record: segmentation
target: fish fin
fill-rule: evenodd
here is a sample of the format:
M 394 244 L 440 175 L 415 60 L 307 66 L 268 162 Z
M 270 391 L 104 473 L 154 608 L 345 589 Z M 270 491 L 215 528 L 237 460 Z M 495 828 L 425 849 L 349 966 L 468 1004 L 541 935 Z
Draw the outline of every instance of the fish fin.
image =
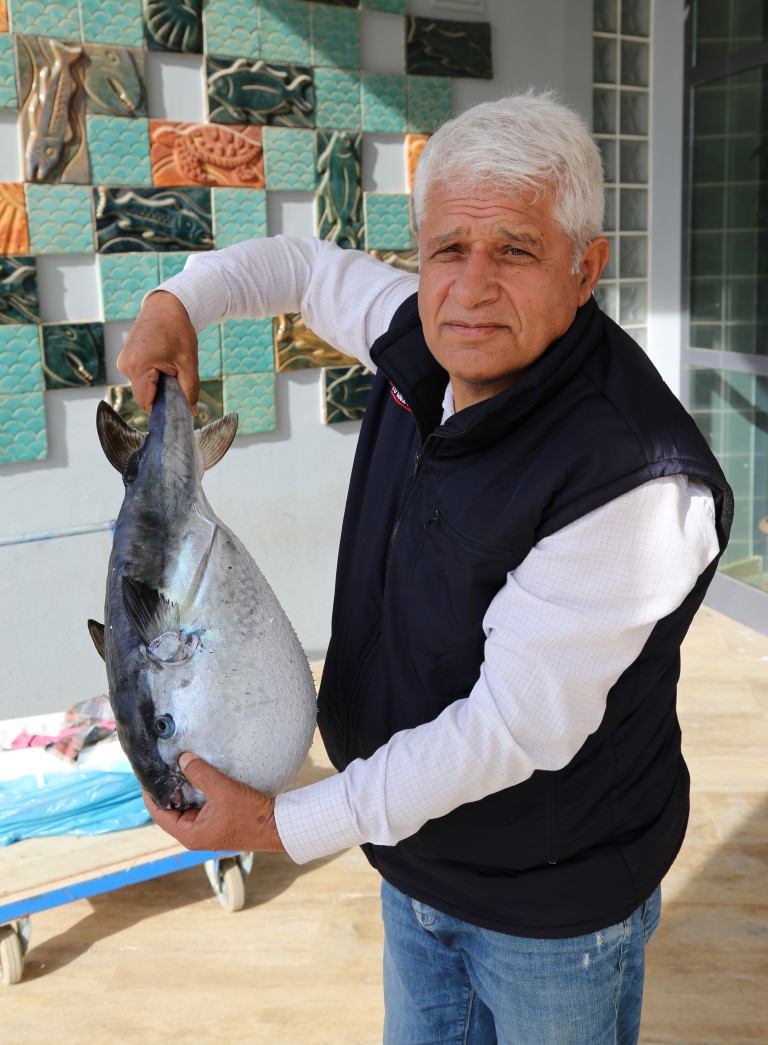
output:
M 105 660 L 105 629 L 103 624 L 93 619 L 88 619 L 88 629 L 96 649 L 100 656 Z
M 98 403 L 97 414 L 97 430 L 100 442 L 107 458 L 116 470 L 123 474 L 128 460 L 133 454 L 143 446 L 146 436 L 129 425 L 123 419 L 106 401 L 102 400 Z
M 229 448 L 236 434 L 238 425 L 238 414 L 230 413 L 212 422 L 196 432 L 196 441 L 202 455 L 204 469 L 208 470 L 218 463 L 223 457 Z
M 122 591 L 124 608 L 129 619 L 145 645 L 149 645 L 156 637 L 166 632 L 178 632 L 180 628 L 179 605 L 167 599 L 158 591 L 125 574 L 122 583 Z

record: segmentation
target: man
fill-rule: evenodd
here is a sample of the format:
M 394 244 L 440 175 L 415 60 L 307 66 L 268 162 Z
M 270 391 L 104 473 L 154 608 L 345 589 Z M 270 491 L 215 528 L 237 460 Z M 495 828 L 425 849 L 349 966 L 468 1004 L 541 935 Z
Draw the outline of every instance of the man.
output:
M 182 755 L 182 770 L 210 799 L 201 811 L 152 811 L 159 824 L 190 848 L 284 849 L 300 863 L 358 843 L 382 876 L 386 1042 L 575 1045 L 637 1041 L 646 943 L 659 919 L 659 884 L 684 840 L 689 785 L 675 709 L 680 645 L 727 540 L 732 504 L 729 486 L 695 426 L 637 346 L 598 309 L 591 295 L 609 255 L 602 235 L 602 177 L 598 153 L 580 119 L 549 96 L 528 93 L 473 108 L 435 133 L 421 157 L 414 194 L 420 253 L 419 278 L 395 272 L 361 254 L 311 240 L 256 240 L 199 258 L 147 300 L 119 361 L 141 405 L 150 406 L 158 369 L 177 374 L 191 402 L 197 399 L 195 331 L 225 316 L 299 310 L 316 332 L 378 372 L 358 442 L 341 539 L 332 631 L 319 699 L 319 727 L 339 775 L 271 799 L 229 780 L 197 758 Z

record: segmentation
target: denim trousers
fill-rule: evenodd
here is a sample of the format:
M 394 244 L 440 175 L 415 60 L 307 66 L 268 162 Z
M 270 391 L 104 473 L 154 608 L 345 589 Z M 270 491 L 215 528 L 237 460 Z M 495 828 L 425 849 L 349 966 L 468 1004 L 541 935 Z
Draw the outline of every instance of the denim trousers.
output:
M 638 1041 L 644 978 L 644 950 L 660 920 L 661 899 L 659 888 L 624 921 L 596 932 L 564 939 L 534 939 L 490 931 L 442 913 L 409 898 L 384 881 L 382 885 L 382 909 L 385 939 L 384 949 L 385 1045 L 634 1045 Z

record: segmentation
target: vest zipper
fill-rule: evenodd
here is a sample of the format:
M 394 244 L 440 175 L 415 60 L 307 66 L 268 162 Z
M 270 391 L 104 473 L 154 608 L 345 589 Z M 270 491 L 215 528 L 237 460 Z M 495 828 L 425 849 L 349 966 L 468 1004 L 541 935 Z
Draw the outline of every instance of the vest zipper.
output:
M 415 480 L 422 465 L 429 443 L 433 440 L 433 436 L 429 435 L 420 449 L 416 452 L 408 486 L 390 535 L 385 565 L 385 573 L 386 573 L 391 553 L 391 550 L 398 532 L 401 518 L 415 484 Z

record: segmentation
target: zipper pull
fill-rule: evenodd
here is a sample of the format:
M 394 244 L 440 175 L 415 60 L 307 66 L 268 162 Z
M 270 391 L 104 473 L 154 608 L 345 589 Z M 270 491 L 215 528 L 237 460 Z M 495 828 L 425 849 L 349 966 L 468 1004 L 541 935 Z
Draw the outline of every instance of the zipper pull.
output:
M 412 476 L 415 476 L 419 469 L 422 459 L 422 451 L 418 450 L 415 456 L 413 468 L 412 472 Z

